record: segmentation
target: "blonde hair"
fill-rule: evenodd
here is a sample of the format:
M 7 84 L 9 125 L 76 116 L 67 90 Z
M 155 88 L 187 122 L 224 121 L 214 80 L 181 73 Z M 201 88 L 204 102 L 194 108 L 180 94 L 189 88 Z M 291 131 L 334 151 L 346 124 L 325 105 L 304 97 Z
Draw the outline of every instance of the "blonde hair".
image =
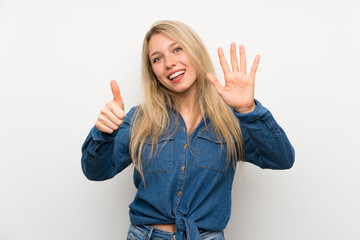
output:
M 161 84 L 158 81 L 151 64 L 149 57 L 148 44 L 150 39 L 153 35 L 161 33 L 180 43 L 190 58 L 197 72 L 197 78 L 196 111 L 201 114 L 205 121 L 205 113 L 208 115 L 209 119 L 215 130 L 217 137 L 225 140 L 227 148 L 227 165 L 232 161 L 235 166 L 236 160 L 240 160 L 243 156 L 243 143 L 241 129 L 238 121 L 229 107 L 220 97 L 213 86 L 206 77 L 206 74 L 215 72 L 209 55 L 204 45 L 196 33 L 188 26 L 180 22 L 167 20 L 156 22 L 147 33 L 143 41 L 142 58 L 142 81 L 144 89 L 144 102 L 137 109 L 133 117 L 132 122 L 130 145 L 130 154 L 134 165 L 144 181 L 144 176 L 142 163 L 141 159 L 143 146 L 146 138 L 150 137 L 152 141 L 151 155 L 159 137 L 169 128 L 170 122 L 168 107 L 173 105 L 176 110 L 178 105 L 175 96 Z M 194 116 L 190 129 L 194 128 L 195 120 Z

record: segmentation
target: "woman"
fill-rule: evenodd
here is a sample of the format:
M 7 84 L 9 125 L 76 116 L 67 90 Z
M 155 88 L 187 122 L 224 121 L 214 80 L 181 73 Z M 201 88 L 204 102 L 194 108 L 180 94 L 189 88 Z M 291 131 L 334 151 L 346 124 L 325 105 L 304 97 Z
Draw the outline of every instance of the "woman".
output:
M 240 64 L 238 61 L 235 43 L 230 46 L 231 70 L 228 65 L 221 48 L 217 51 L 225 79 L 225 86 L 222 86 L 214 74 L 214 69 L 206 49 L 194 31 L 184 24 L 174 21 L 161 21 L 154 24 L 145 37 L 143 45 L 142 68 L 145 101 L 140 105 L 131 109 L 125 116 L 123 103 L 116 81 L 110 81 L 114 98 L 102 110 L 94 127 L 88 136 L 82 148 L 82 170 L 89 180 L 105 180 L 113 177 L 132 163 L 134 164 L 134 182 L 137 192 L 129 210 L 131 224 L 127 239 L 224 239 L 223 232 L 229 219 L 231 210 L 231 190 L 237 161 L 250 162 L 262 168 L 279 169 L 289 169 L 294 163 L 294 151 L 284 132 L 274 119 L 269 111 L 254 99 L 254 82 L 260 56 L 256 56 L 249 74 L 247 73 L 244 46 L 240 46 Z

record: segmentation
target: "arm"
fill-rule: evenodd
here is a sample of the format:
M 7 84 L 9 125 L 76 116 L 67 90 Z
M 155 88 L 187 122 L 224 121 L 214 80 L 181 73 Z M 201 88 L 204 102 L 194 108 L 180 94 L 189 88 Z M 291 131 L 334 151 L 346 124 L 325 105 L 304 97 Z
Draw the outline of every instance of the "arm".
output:
M 252 163 L 262 168 L 271 169 L 287 169 L 291 168 L 294 162 L 294 150 L 285 133 L 275 120 L 269 110 L 262 106 L 261 103 L 255 100 L 256 106 L 253 112 L 245 114 L 238 113 L 234 111 L 235 116 L 239 119 L 244 141 L 245 157 L 244 161 Z
M 99 131 L 96 125 L 92 128 L 82 147 L 82 153 L 81 164 L 83 172 L 88 179 L 98 181 L 109 179 L 113 177 L 131 164 L 131 160 L 129 154 L 130 130 L 130 122 L 133 114 L 136 108 L 134 106 L 126 116 L 118 129 L 112 133 L 106 133 Z
M 86 177 L 90 180 L 105 180 L 111 178 L 128 166 L 131 162 L 129 155 L 130 127 L 130 122 L 135 109 L 136 108 L 131 109 L 128 115 L 125 117 L 124 109 L 124 105 L 117 82 L 113 79 L 110 83 L 114 99 L 107 103 L 100 113 L 95 125 L 90 132 L 82 147 L 82 156 L 81 161 L 82 169 Z
M 236 52 L 236 46 L 233 42 L 230 47 L 231 70 L 228 64 L 221 48 L 217 49 L 221 66 L 224 73 L 225 82 L 225 86 L 222 86 L 214 74 L 208 72 L 207 77 L 214 86 L 220 96 L 228 106 L 232 108 L 237 118 L 239 119 L 244 141 L 245 153 L 245 161 L 253 163 L 262 168 L 281 169 L 286 169 L 292 167 L 294 160 L 294 151 L 285 133 L 282 129 L 276 122 L 270 112 L 254 99 L 255 76 L 257 71 L 260 59 L 259 54 L 255 58 L 249 74 L 247 72 L 245 50 L 243 45 L 239 46 L 240 58 L 240 67 Z

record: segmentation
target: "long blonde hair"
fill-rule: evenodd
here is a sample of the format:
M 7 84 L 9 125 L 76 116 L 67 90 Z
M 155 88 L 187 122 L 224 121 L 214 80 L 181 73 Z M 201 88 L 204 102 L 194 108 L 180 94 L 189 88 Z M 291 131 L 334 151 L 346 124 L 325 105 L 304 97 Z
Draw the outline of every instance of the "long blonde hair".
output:
M 142 163 L 141 159 L 143 146 L 146 138 L 151 137 L 153 146 L 157 144 L 157 139 L 169 128 L 170 122 L 168 107 L 173 106 L 177 109 L 177 104 L 176 99 L 172 93 L 159 83 L 152 67 L 149 57 L 148 44 L 150 39 L 153 35 L 161 33 L 180 43 L 190 58 L 197 72 L 197 91 L 196 98 L 197 110 L 202 116 L 205 121 L 204 114 L 208 114 L 209 119 L 215 130 L 216 134 L 219 139 L 224 139 L 227 147 L 227 160 L 228 164 L 232 161 L 235 166 L 236 160 L 240 160 L 243 156 L 243 143 L 241 129 L 238 121 L 229 107 L 220 97 L 213 86 L 206 77 L 206 74 L 215 72 L 209 55 L 204 45 L 196 33 L 188 26 L 180 22 L 167 20 L 156 22 L 149 30 L 146 35 L 143 42 L 142 57 L 142 80 L 144 92 L 144 102 L 137 109 L 133 117 L 132 122 L 130 146 L 130 154 L 134 165 L 144 181 L 144 176 Z M 154 151 L 152 146 L 151 153 Z

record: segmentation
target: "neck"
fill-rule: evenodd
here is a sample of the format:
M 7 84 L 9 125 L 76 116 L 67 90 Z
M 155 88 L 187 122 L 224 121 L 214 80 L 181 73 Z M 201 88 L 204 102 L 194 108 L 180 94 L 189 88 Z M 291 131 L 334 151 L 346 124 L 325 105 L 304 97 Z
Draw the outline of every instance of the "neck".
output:
M 176 94 L 176 96 L 178 103 L 178 111 L 183 115 L 193 115 L 196 111 L 197 106 L 196 105 L 196 89 L 191 89 L 190 91 L 184 92 L 180 94 Z
M 178 108 L 179 113 L 180 113 L 184 120 L 188 130 L 188 134 L 190 134 L 201 120 L 201 114 L 196 103 L 196 89 L 192 89 L 191 91 L 182 93 L 181 94 L 177 94 Z

